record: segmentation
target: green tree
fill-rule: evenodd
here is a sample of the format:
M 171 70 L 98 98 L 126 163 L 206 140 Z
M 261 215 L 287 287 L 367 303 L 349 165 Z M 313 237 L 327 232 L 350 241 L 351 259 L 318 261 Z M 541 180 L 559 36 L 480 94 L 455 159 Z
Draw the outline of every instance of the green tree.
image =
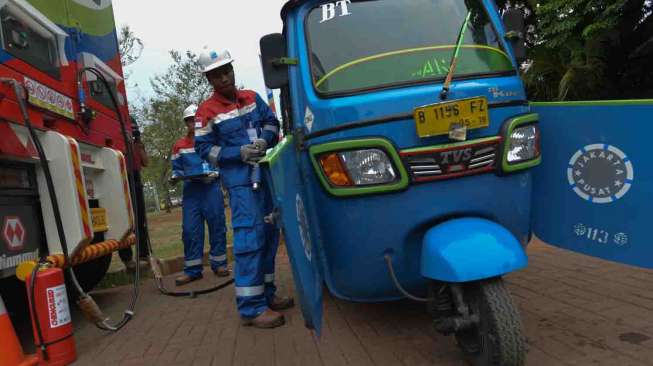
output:
M 189 51 L 183 54 L 177 51 L 169 51 L 173 62 L 164 74 L 158 75 L 151 80 L 151 85 L 155 95 L 144 102 L 138 113 L 142 120 L 146 121 L 143 133 L 143 140 L 150 158 L 150 166 L 145 169 L 143 173 L 145 179 L 156 187 L 168 211 L 171 205 L 171 189 L 174 193 L 178 187 L 170 187 L 168 180 L 171 174 L 171 154 L 174 143 L 186 134 L 186 127 L 182 120 L 182 112 L 189 104 L 199 104 L 209 96 L 212 89 L 205 78 L 201 73 L 197 56 Z
M 541 0 L 515 1 L 499 0 L 498 7 L 515 6 L 524 8 L 527 15 L 527 23 L 530 27 L 527 33 L 527 45 L 529 49 L 529 65 L 523 76 L 531 99 L 540 100 L 616 99 L 625 98 L 644 98 L 653 96 L 653 74 L 650 70 L 650 60 L 653 55 L 653 2 L 649 0 Z
M 136 62 L 141 57 L 144 47 L 142 40 L 133 33 L 128 25 L 123 25 L 120 29 L 118 37 L 119 53 L 122 67 L 124 68 Z M 129 78 L 129 73 L 125 72 L 125 79 Z

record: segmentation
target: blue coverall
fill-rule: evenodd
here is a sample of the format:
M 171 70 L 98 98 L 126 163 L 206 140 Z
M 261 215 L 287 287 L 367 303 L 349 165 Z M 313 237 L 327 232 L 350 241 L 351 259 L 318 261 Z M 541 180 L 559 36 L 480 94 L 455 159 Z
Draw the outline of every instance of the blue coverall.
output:
M 251 176 L 253 167 L 241 161 L 240 148 L 252 142 L 251 131 L 255 129 L 257 137 L 265 139 L 269 148 L 275 146 L 278 140 L 279 123 L 276 117 L 262 98 L 252 91 L 238 90 L 236 102 L 230 101 L 216 93 L 199 107 L 196 116 L 195 144 L 198 154 L 215 166 L 219 166 L 223 183 L 229 192 L 234 234 L 234 241 L 236 300 L 240 316 L 247 318 L 254 318 L 266 310 L 274 297 L 276 289 L 274 282 L 275 259 L 279 241 L 279 231 L 274 225 L 264 224 L 264 217 L 272 212 L 273 205 L 271 196 L 264 180 L 258 190 L 253 190 Z
M 226 246 L 226 234 L 224 210 L 224 199 L 218 179 L 202 179 L 206 174 L 217 171 L 212 168 L 195 153 L 193 138 L 186 137 L 177 141 L 173 149 L 172 162 L 173 170 L 172 177 L 184 179 L 182 211 L 183 215 L 183 228 L 182 237 L 184 245 L 184 273 L 190 277 L 195 278 L 200 277 L 202 273 L 203 250 L 204 246 L 205 230 L 204 221 L 208 224 L 210 243 L 210 250 L 209 254 L 210 264 L 213 271 L 227 265 Z

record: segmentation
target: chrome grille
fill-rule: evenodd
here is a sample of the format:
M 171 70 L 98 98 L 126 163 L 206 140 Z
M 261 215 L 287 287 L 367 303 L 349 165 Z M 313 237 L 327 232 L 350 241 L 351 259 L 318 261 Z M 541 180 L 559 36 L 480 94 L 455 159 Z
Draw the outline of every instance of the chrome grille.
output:
M 444 147 L 423 148 L 419 149 L 402 151 L 401 156 L 413 181 L 418 182 L 445 179 L 491 171 L 495 169 L 499 154 L 499 149 L 501 138 L 498 137 L 477 142 L 472 141 L 467 143 Z

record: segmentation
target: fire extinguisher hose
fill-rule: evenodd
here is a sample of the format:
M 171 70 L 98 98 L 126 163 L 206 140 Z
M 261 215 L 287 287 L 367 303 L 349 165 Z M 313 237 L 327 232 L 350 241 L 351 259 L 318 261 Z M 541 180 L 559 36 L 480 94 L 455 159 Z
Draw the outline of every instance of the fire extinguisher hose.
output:
M 30 307 L 31 315 L 33 319 L 37 333 L 38 339 L 38 346 L 41 349 L 44 360 L 48 360 L 47 346 L 44 341 L 41 328 L 40 323 L 36 309 L 35 292 L 36 280 L 36 276 L 39 269 L 39 265 L 35 265 L 31 273 L 30 284 Z

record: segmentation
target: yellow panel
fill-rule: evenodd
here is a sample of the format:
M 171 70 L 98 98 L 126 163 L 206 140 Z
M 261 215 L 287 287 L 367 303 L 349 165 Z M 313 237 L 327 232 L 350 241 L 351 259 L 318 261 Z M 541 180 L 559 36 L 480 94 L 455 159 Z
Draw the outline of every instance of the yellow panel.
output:
M 466 129 L 474 129 L 488 127 L 489 123 L 488 103 L 486 97 L 477 97 L 472 98 L 443 102 L 416 108 L 414 114 L 418 136 L 425 137 L 448 134 L 453 128 L 460 127 L 466 127 Z
M 108 227 L 106 209 L 102 208 L 92 208 L 91 211 L 93 230 L 95 232 L 104 232 L 108 231 Z

